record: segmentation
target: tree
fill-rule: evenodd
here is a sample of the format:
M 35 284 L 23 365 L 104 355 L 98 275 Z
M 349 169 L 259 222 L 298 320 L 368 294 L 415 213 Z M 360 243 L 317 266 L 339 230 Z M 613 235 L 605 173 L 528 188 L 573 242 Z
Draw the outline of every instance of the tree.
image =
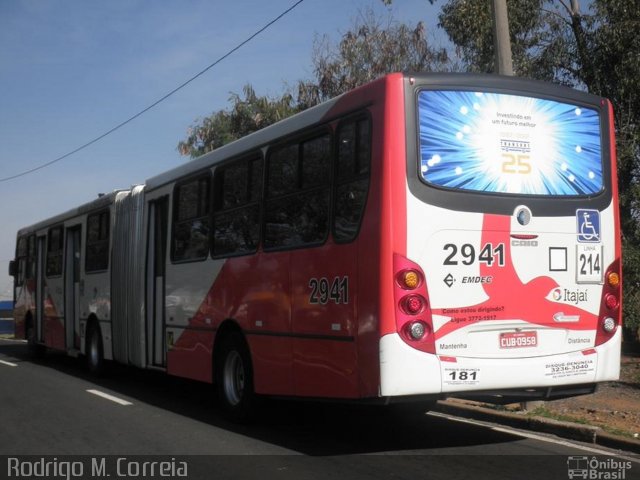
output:
M 623 235 L 625 296 L 623 308 L 626 325 L 636 327 L 640 324 L 640 66 L 640 37 L 637 33 L 640 27 L 640 2 L 630 2 L 623 0 L 594 0 L 588 13 L 581 13 L 578 0 L 508 0 L 511 38 L 516 75 L 557 82 L 609 98 L 613 102 L 616 129 L 621 222 Z M 468 71 L 493 72 L 493 47 L 489 4 L 484 0 L 448 0 L 443 6 L 439 20 L 464 60 Z
M 560 81 L 564 75 L 562 64 L 566 63 L 566 32 L 556 4 L 547 0 L 508 0 L 509 29 L 515 75 L 551 81 Z M 487 73 L 495 73 L 495 63 L 491 4 L 485 0 L 450 0 L 443 5 L 438 24 L 447 32 L 450 39 L 456 46 L 456 50 L 465 62 L 467 71 Z
M 178 149 L 181 154 L 196 157 L 298 112 L 394 71 L 436 71 L 455 68 L 448 58 L 446 50 L 431 47 L 427 40 L 427 33 L 423 23 L 419 22 L 413 27 L 395 21 L 389 16 L 384 23 L 369 10 L 362 14 L 350 30 L 343 34 L 339 42 L 334 44 L 328 36 L 317 37 L 312 57 L 315 79 L 302 80 L 279 97 L 258 96 L 251 85 L 244 86 L 244 98 L 234 93 L 230 96 L 231 108 L 219 111 L 194 123 L 188 131 L 187 138 L 179 142 Z
M 182 155 L 188 155 L 194 158 L 256 131 L 296 113 L 299 109 L 292 96 L 288 92 L 277 98 L 265 96 L 258 96 L 251 85 L 247 84 L 243 89 L 244 96 L 232 93 L 229 100 L 233 106 L 229 109 L 221 110 L 195 123 L 189 128 L 187 138 L 179 142 L 178 149 Z
M 640 28 L 640 3 L 620 0 L 594 0 L 591 15 L 585 19 L 588 53 L 584 63 L 593 78 L 587 83 L 591 91 L 611 99 L 613 103 L 617 138 L 618 170 L 620 196 L 621 224 L 623 232 L 623 264 L 625 288 L 623 311 L 626 326 L 640 327 L 640 139 L 640 37 L 637 32 Z
M 345 33 L 336 45 L 326 35 L 316 40 L 313 58 L 315 80 L 299 82 L 299 103 L 305 107 L 314 105 L 376 79 L 388 73 L 402 71 L 439 71 L 452 70 L 456 68 L 449 58 L 446 49 L 432 47 L 427 40 L 427 31 L 423 22 L 419 22 L 413 27 L 406 24 L 395 22 L 391 16 L 384 21 L 377 19 L 371 10 L 367 10 L 358 19 L 351 30 Z

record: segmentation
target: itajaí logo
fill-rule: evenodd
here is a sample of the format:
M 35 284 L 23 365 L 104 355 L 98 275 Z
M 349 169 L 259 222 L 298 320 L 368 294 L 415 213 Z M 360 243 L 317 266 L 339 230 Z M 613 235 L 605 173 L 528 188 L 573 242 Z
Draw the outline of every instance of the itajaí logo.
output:
M 565 288 L 554 288 L 550 293 L 551 298 L 555 301 L 558 302 L 570 303 L 576 305 L 580 303 L 588 301 L 588 291 L 586 290 L 576 289 L 572 290 Z

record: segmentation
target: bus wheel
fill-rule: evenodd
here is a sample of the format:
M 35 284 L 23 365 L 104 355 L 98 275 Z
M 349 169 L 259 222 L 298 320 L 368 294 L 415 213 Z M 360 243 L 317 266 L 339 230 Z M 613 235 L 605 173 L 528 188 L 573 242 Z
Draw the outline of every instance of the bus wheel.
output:
M 42 358 L 46 352 L 46 348 L 42 345 L 37 343 L 36 332 L 35 326 L 30 320 L 27 324 L 26 331 L 27 343 L 29 355 L 34 358 Z
M 243 422 L 250 420 L 255 412 L 255 401 L 253 387 L 253 372 L 248 347 L 242 335 L 237 332 L 232 332 L 223 339 L 216 357 L 216 388 L 218 398 L 226 414 L 234 421 Z
M 87 365 L 90 372 L 96 375 L 100 375 L 104 369 L 104 363 L 102 339 L 100 329 L 97 324 L 92 324 L 89 328 L 86 351 Z

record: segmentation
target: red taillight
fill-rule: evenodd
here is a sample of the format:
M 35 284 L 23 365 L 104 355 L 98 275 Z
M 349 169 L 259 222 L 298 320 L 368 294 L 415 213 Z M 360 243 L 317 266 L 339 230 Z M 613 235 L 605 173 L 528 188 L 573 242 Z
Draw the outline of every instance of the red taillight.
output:
M 604 283 L 596 333 L 596 346 L 603 344 L 612 338 L 618 330 L 620 324 L 621 310 L 622 283 L 620 273 L 620 261 L 616 260 L 606 271 Z
M 394 284 L 395 316 L 395 330 L 403 341 L 415 349 L 430 353 L 435 353 L 435 335 L 432 320 L 425 274 L 419 265 L 403 256 L 396 254 L 394 258 L 393 280 Z
M 619 303 L 617 297 L 613 294 L 609 294 L 605 295 L 605 305 L 606 305 L 608 309 L 612 310 L 618 307 Z
M 408 295 L 403 298 L 401 304 L 403 309 L 407 314 L 412 315 L 416 315 L 422 312 L 426 305 L 426 300 L 422 296 L 418 295 Z

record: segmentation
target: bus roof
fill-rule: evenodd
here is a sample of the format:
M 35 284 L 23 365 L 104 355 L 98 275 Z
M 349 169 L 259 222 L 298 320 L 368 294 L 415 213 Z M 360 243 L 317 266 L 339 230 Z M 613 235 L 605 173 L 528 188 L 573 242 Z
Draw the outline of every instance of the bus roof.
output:
M 160 187 L 166 184 L 206 169 L 224 160 L 254 151 L 290 133 L 316 125 L 325 120 L 328 113 L 342 95 L 323 103 L 296 114 L 205 154 L 170 170 L 148 179 L 145 183 L 147 191 Z
M 63 222 L 67 220 L 86 213 L 111 205 L 114 201 L 117 195 L 121 193 L 126 193 L 130 191 L 130 189 L 121 189 L 99 196 L 98 198 L 62 213 L 46 219 L 27 227 L 22 228 L 18 232 L 18 236 L 27 235 L 35 232 L 40 229 Z

